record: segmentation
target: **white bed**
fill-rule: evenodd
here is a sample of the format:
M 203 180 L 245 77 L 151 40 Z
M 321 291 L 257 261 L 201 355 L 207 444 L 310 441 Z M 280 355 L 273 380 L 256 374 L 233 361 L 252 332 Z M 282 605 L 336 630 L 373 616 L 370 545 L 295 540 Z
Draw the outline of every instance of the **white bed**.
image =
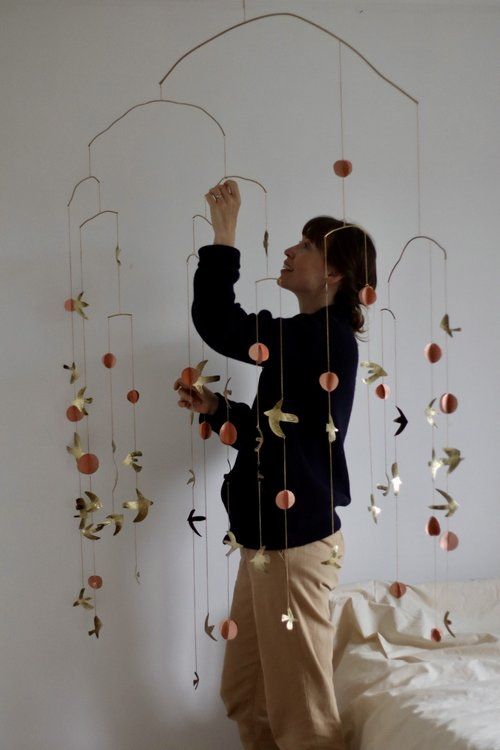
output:
M 457 582 L 409 585 L 406 594 L 398 600 L 388 593 L 390 582 L 374 581 L 339 585 L 331 595 L 332 620 L 335 626 L 334 671 L 335 691 L 350 750 L 500 750 L 500 578 Z M 445 610 L 450 610 L 451 628 L 456 637 L 450 635 L 442 622 Z M 430 640 L 431 629 L 436 626 L 441 629 L 443 636 L 440 642 Z M 437 619 L 434 615 L 434 595 L 437 595 Z

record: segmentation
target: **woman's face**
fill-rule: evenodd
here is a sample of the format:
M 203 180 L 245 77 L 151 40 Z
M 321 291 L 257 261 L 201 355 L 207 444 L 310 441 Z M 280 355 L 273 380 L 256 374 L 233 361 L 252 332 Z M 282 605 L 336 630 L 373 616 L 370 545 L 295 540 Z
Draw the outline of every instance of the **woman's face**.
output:
M 324 290 L 325 274 L 324 250 L 319 248 L 303 235 L 301 241 L 284 251 L 286 256 L 279 278 L 279 285 L 299 295 L 313 295 Z M 340 281 L 341 276 L 328 267 L 329 278 L 333 281 Z

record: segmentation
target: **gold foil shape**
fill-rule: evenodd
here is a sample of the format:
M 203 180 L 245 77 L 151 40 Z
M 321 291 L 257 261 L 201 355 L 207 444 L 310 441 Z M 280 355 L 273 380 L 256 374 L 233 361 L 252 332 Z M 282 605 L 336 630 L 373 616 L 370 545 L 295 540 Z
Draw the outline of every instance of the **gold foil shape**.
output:
M 281 410 L 284 398 L 281 398 L 272 409 L 264 412 L 265 415 L 268 416 L 270 429 L 279 437 L 286 438 L 279 424 L 281 421 L 293 423 L 299 423 L 299 418 L 295 415 L 290 413 L 286 413 Z
M 323 565 L 333 565 L 339 569 L 342 567 L 339 563 L 343 556 L 339 552 L 339 545 L 335 544 L 333 548 L 330 556 L 327 560 L 322 562 Z
M 226 558 L 234 551 L 243 547 L 243 545 L 237 542 L 235 535 L 232 531 L 228 530 L 227 534 L 228 538 L 223 540 L 223 543 L 228 545 L 231 547 L 226 554 Z
M 205 619 L 204 628 L 205 632 L 212 640 L 217 641 L 217 640 L 213 635 L 213 631 L 215 626 L 209 624 L 209 614 L 208 612 Z
M 85 394 L 86 386 L 79 390 L 77 396 L 74 401 L 70 402 L 82 413 L 88 416 L 88 413 L 85 408 L 85 404 L 89 404 L 93 402 L 93 398 L 89 397 L 85 397 L 84 392 Z
M 456 635 L 454 634 L 449 626 L 453 623 L 452 622 L 449 618 L 449 610 L 445 612 L 444 619 L 443 621 L 446 628 L 452 637 L 456 638 Z
M 434 421 L 434 417 L 438 414 L 438 410 L 432 406 L 436 400 L 436 397 L 431 400 L 431 401 L 425 410 L 426 417 L 429 424 L 433 427 L 437 427 Z
M 85 587 L 81 589 L 79 594 L 77 598 L 73 603 L 73 607 L 77 606 L 81 606 L 86 609 L 94 609 L 93 605 L 89 603 L 92 599 L 92 597 L 85 597 L 84 595 Z
M 121 248 L 117 245 L 115 249 L 115 257 L 116 261 L 119 266 L 122 264 L 120 258 L 119 259 L 119 255 L 121 252 Z
M 397 461 L 391 465 L 392 478 L 391 481 L 393 487 L 393 491 L 396 496 L 398 495 L 400 487 L 402 483 L 398 471 Z
M 381 512 L 381 508 L 377 506 L 376 507 L 375 500 L 372 492 L 370 495 L 370 499 L 371 503 L 370 506 L 367 506 L 368 510 L 371 512 L 374 522 L 377 523 L 377 518 L 378 516 Z
M 129 509 L 138 510 L 138 514 L 133 520 L 134 523 L 140 522 L 144 520 L 148 514 L 149 508 L 153 503 L 142 494 L 139 489 L 136 488 L 136 491 L 138 499 L 135 501 L 127 501 L 122 504 L 122 507 Z
M 442 465 L 448 465 L 448 475 L 459 465 L 459 463 L 465 459 L 460 455 L 460 450 L 456 448 L 450 448 L 444 447 L 443 450 L 447 454 L 447 458 L 442 458 L 441 461 Z
M 96 536 L 93 532 L 93 524 L 91 524 L 81 529 L 81 532 L 83 536 L 90 540 L 98 540 L 102 537 Z
M 264 233 L 263 246 L 265 251 L 266 257 L 266 259 L 268 255 L 269 239 L 269 234 L 267 230 L 266 229 Z
M 435 457 L 435 450 L 433 447 L 432 452 L 432 457 L 431 461 L 428 462 L 428 466 L 430 467 L 433 479 L 437 478 L 436 477 L 437 472 L 442 465 L 443 465 L 443 461 Z
M 106 520 L 99 523 L 95 526 L 95 531 L 98 532 L 105 526 L 110 525 L 113 523 L 115 524 L 115 529 L 113 533 L 113 536 L 117 535 L 121 530 L 123 526 L 124 516 L 123 514 L 111 514 L 106 516 Z
M 360 362 L 360 367 L 367 367 L 368 371 L 369 377 L 363 379 L 363 383 L 370 384 L 379 378 L 385 376 L 387 376 L 387 372 L 382 368 L 382 366 L 374 362 L 364 360 Z
M 286 626 L 287 630 L 292 630 L 293 628 L 293 623 L 297 621 L 292 612 L 289 606 L 286 614 L 282 614 L 281 617 L 281 623 L 286 622 Z
M 95 634 L 98 639 L 100 630 L 102 627 L 102 623 L 98 616 L 96 614 L 94 617 L 94 629 L 90 631 L 88 631 L 89 636 Z
M 451 337 L 453 337 L 453 331 L 459 332 L 462 330 L 460 327 L 456 328 L 450 328 L 449 319 L 449 315 L 445 314 L 442 319 L 440 323 L 440 327 Z
M 125 458 L 122 463 L 133 468 L 137 473 L 141 471 L 142 467 L 137 462 L 137 457 L 141 457 L 143 455 L 141 451 L 131 451 Z
M 228 387 L 229 382 L 231 379 L 231 377 L 228 377 L 226 384 L 223 391 L 223 395 L 225 399 L 227 407 L 230 408 L 230 405 L 228 401 L 228 396 L 232 395 L 232 390 L 229 390 Z
M 334 425 L 331 413 L 329 413 L 328 420 L 328 422 L 326 426 L 326 431 L 328 434 L 328 440 L 331 444 L 336 438 L 335 432 L 340 431 Z
M 270 558 L 269 554 L 265 554 L 265 546 L 262 546 L 256 553 L 254 557 L 249 561 L 254 567 L 257 571 L 264 573 L 268 573 L 268 567 L 270 562 Z
M 195 474 L 193 470 L 191 469 L 188 470 L 191 475 L 190 479 L 187 482 L 188 486 L 189 484 L 193 484 L 193 488 L 194 487 L 196 479 L 195 478 Z
M 84 291 L 83 291 L 78 295 L 77 299 L 74 299 L 73 302 L 74 311 L 75 311 L 81 316 L 88 321 L 88 318 L 84 311 L 84 308 L 89 307 L 88 303 L 83 300 Z
M 260 426 L 257 426 L 257 430 L 259 434 L 259 436 L 255 438 L 257 445 L 254 449 L 257 453 L 259 452 L 262 447 L 264 441 L 264 437 L 261 429 Z
M 80 375 L 80 374 L 76 367 L 75 362 L 74 363 L 73 361 L 71 366 L 65 364 L 64 363 L 63 368 L 71 371 L 70 380 L 70 384 L 72 384 L 77 380 L 79 379 Z
M 78 433 L 74 433 L 74 441 L 72 446 L 66 446 L 69 453 L 77 460 L 83 455 L 83 451 L 81 447 L 80 437 L 79 437 Z
M 390 484 L 390 480 L 388 475 L 386 471 L 385 477 L 386 476 L 387 481 L 386 485 L 382 484 L 378 484 L 376 485 L 376 489 L 384 490 L 383 491 L 383 495 L 384 497 L 388 495 Z
M 192 386 L 202 393 L 204 385 L 211 382 L 216 382 L 220 380 L 220 376 L 203 376 L 202 371 L 209 360 L 204 360 L 196 365 L 195 369 L 197 377 Z
M 438 492 L 446 499 L 447 503 L 438 505 L 429 505 L 428 507 L 432 509 L 441 510 L 446 510 L 445 517 L 451 517 L 455 512 L 459 506 L 457 502 L 446 492 L 437 488 L 436 487 L 437 492 Z

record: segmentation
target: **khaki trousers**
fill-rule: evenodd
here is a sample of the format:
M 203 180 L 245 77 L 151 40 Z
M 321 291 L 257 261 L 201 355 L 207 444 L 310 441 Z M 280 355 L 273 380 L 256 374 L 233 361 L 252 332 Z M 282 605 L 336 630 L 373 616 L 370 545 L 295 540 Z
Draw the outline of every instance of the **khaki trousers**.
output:
M 255 550 L 242 548 L 230 615 L 238 625 L 238 637 L 226 643 L 220 693 L 229 717 L 237 722 L 243 747 L 247 750 L 344 750 L 345 746 L 333 684 L 333 626 L 330 620 L 329 594 L 339 582 L 339 569 L 333 565 L 323 565 L 337 544 L 341 566 L 345 550 L 342 531 L 338 530 L 335 534 L 313 543 L 284 550 L 268 551 L 270 562 L 267 574 L 258 570 L 249 562 L 256 554 Z M 285 555 L 287 555 L 291 610 L 296 619 L 290 632 L 280 616 L 287 611 Z

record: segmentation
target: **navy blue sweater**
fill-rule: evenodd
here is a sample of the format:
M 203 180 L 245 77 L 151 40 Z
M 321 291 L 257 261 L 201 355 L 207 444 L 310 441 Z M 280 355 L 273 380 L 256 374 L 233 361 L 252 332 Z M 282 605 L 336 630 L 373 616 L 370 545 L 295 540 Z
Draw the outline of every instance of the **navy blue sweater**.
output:
M 259 366 L 249 357 L 248 349 L 256 340 L 256 313 L 247 314 L 236 301 L 233 287 L 240 275 L 240 251 L 234 247 L 214 244 L 201 247 L 198 252 L 199 262 L 194 275 L 194 296 L 191 310 L 193 322 L 200 336 L 214 350 L 225 356 L 259 367 L 259 420 L 264 440 L 260 450 L 262 544 L 269 550 L 285 548 L 284 514 L 287 514 L 287 547 L 303 545 L 324 538 L 340 528 L 341 522 L 334 508 L 351 503 L 349 478 L 343 446 L 348 427 L 353 402 L 358 364 L 358 345 L 346 311 L 336 302 L 328 306 L 330 347 L 330 369 L 339 376 L 339 386 L 330 394 L 332 419 L 337 430 L 336 439 L 331 443 L 332 459 L 334 526 L 332 530 L 328 432 L 328 394 L 319 384 L 319 377 L 327 368 L 325 307 L 311 314 L 303 313 L 287 318 L 276 318 L 266 308 L 258 312 L 259 340 L 269 348 L 270 358 Z M 245 548 L 258 549 L 260 545 L 257 469 L 257 397 L 251 406 L 229 399 L 229 419 L 237 428 L 237 440 L 232 447 L 238 451 L 233 468 L 224 477 L 220 495 L 229 514 L 230 529 Z M 280 320 L 282 327 L 283 351 L 283 411 L 297 415 L 299 422 L 279 422 L 286 438 L 278 437 L 269 427 L 269 418 L 263 414 L 281 399 L 280 356 Z M 294 492 L 296 503 L 286 511 L 279 509 L 275 502 L 276 493 L 284 489 L 283 444 L 286 439 L 286 488 Z M 225 397 L 217 391 L 219 405 L 214 415 L 200 415 L 199 421 L 207 420 L 217 434 L 228 416 Z

